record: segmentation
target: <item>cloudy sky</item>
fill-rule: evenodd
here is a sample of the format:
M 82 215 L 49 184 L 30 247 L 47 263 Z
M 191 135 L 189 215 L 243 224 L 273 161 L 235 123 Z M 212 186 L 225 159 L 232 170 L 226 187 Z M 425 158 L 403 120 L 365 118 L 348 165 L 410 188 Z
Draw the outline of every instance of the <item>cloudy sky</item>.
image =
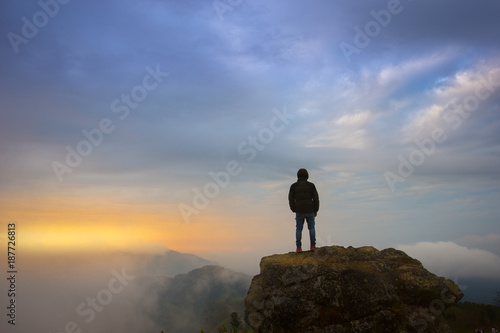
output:
M 255 274 L 261 256 L 294 250 L 294 216 L 288 209 L 287 194 L 299 168 L 306 167 L 319 192 L 321 205 L 317 220 L 318 245 L 401 247 L 418 254 L 423 262 L 427 254 L 442 250 L 444 260 L 460 266 L 460 258 L 482 258 L 487 264 L 451 273 L 500 277 L 500 209 L 500 43 L 499 1 L 483 0 L 279 1 L 242 0 L 198 1 L 78 1 L 34 1 L 3 1 L 0 5 L 0 87 L 0 203 L 3 243 L 9 222 L 16 222 L 23 251 L 50 252 L 127 249 L 156 244 L 182 252 L 194 253 L 234 269 Z

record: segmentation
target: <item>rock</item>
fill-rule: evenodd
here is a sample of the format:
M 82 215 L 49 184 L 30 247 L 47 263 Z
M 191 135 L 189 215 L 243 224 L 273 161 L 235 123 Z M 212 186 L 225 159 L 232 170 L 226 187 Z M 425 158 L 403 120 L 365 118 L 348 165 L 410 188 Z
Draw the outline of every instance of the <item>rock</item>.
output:
M 262 259 L 260 265 L 261 273 L 254 277 L 245 300 L 247 324 L 257 332 L 273 333 L 362 332 L 409 332 L 451 332 L 442 314 L 446 308 L 458 302 L 463 296 L 457 285 L 452 281 L 435 275 L 425 269 L 419 261 L 410 257 L 403 252 L 392 248 L 379 251 L 373 247 L 347 248 L 336 246 L 318 248 L 313 251 L 268 256 Z

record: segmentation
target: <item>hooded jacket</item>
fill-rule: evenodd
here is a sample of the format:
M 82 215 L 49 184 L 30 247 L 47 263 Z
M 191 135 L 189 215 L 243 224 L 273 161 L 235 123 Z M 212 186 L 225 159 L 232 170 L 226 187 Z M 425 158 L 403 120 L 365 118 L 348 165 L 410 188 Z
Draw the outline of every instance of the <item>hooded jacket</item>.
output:
M 297 182 L 291 185 L 288 198 L 289 200 L 289 205 L 291 210 L 296 213 L 316 213 L 319 209 L 319 197 L 318 193 L 314 184 L 308 181 L 307 182 L 308 176 L 307 170 L 301 168 L 297 174 L 298 178 Z

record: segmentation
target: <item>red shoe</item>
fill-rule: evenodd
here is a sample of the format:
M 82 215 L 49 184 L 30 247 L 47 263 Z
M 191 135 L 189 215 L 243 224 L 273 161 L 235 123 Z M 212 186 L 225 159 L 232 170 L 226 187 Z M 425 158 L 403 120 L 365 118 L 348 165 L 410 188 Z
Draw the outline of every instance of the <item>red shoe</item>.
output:
M 302 248 L 301 247 L 297 247 L 296 252 L 302 252 Z
M 316 246 L 315 245 L 311 245 L 310 248 L 310 250 L 312 250 L 316 249 Z

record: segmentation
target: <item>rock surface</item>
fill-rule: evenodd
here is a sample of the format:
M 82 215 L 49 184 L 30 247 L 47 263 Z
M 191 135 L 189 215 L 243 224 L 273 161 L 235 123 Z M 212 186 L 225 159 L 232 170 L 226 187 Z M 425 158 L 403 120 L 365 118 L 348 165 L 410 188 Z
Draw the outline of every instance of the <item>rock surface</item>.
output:
M 442 315 L 445 308 L 459 301 L 463 296 L 457 285 L 452 281 L 435 275 L 425 269 L 419 261 L 410 257 L 403 252 L 392 248 L 379 251 L 373 247 L 349 248 L 331 246 L 300 253 L 291 253 L 264 257 L 260 264 L 261 273 L 254 277 L 245 300 L 247 324 L 257 332 L 287 333 L 298 332 L 304 333 L 383 332 L 431 332 L 451 332 Z

